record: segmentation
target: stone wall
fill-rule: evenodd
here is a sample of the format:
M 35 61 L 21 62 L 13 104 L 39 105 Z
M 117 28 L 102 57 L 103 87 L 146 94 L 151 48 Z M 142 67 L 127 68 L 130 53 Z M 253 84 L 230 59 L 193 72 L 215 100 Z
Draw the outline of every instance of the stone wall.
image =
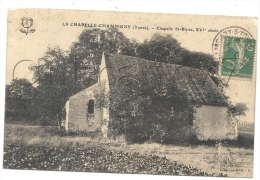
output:
M 100 93 L 101 89 L 101 85 L 102 84 L 98 83 L 76 94 L 69 99 L 69 109 L 67 110 L 69 115 L 68 120 L 68 130 L 71 131 L 100 131 L 101 126 L 101 122 L 103 114 L 103 109 L 101 108 L 96 108 L 94 105 L 94 113 L 92 114 L 88 114 L 88 104 L 90 99 L 93 99 L 95 102 L 95 96 L 93 95 Z

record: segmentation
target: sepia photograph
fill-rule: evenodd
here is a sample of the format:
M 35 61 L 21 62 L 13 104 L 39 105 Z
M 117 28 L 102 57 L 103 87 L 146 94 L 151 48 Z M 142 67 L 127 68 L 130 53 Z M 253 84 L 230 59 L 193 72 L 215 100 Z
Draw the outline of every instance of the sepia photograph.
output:
M 256 82 L 257 62 L 258 17 L 182 14 L 172 13 L 138 12 L 65 9 L 32 8 L 16 8 L 7 10 L 6 59 L 1 59 L 6 62 L 4 94 L 3 141 L 2 170 L 20 170 L 28 172 L 44 172 L 48 171 L 64 173 L 98 173 L 135 174 L 177 176 L 193 176 L 247 178 L 252 178 L 254 173 L 254 158 Z

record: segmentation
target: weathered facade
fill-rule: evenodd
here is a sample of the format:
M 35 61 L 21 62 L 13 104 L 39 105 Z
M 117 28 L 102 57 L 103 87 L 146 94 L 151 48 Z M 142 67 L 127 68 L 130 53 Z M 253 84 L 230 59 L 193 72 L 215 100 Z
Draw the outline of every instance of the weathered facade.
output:
M 192 126 L 198 139 L 202 140 L 231 139 L 237 139 L 237 128 L 235 120 L 228 110 L 226 101 L 222 93 L 209 76 L 206 71 L 189 67 L 175 65 L 148 61 L 140 58 L 120 55 L 103 54 L 101 62 L 98 82 L 92 86 L 70 97 L 64 107 L 64 112 L 66 116 L 63 115 L 64 122 L 64 126 L 67 131 L 101 131 L 104 137 L 108 136 L 110 116 L 109 107 L 95 107 L 95 97 L 103 91 L 106 93 L 115 92 L 119 82 L 126 77 L 130 77 L 135 80 L 141 77 L 141 73 L 145 72 L 146 76 L 149 79 L 151 73 L 158 73 L 159 75 L 161 86 L 167 86 L 168 82 L 166 81 L 174 81 L 170 83 L 175 83 L 177 88 L 181 89 L 187 97 L 187 99 L 191 104 L 195 104 L 200 106 L 195 106 L 193 118 Z M 153 88 L 154 84 L 150 82 L 145 85 Z
M 230 112 L 229 112 L 227 107 L 215 106 L 202 105 L 201 107 L 197 108 L 196 107 L 195 115 L 193 121 L 193 127 L 195 130 L 198 139 L 200 140 L 204 140 L 229 139 L 236 139 L 238 134 L 237 133 L 237 124 L 235 120 L 235 119 Z

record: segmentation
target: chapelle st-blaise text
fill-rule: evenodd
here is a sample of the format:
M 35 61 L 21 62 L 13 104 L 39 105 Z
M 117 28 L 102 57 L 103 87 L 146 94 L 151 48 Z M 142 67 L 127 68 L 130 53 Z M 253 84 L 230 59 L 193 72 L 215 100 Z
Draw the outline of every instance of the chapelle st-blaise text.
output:
M 163 27 L 159 26 L 151 27 L 144 25 L 142 26 L 138 25 L 134 25 L 116 24 L 109 24 L 99 23 L 101 24 L 93 23 L 88 23 L 66 22 L 62 22 L 62 26 L 71 26 L 75 27 L 94 28 L 113 28 L 124 29 L 143 30 L 151 30 L 170 31 L 179 31 L 198 32 L 218 32 L 218 30 L 216 29 L 211 29 L 213 28 L 208 29 L 201 27 L 192 28 L 186 27 Z

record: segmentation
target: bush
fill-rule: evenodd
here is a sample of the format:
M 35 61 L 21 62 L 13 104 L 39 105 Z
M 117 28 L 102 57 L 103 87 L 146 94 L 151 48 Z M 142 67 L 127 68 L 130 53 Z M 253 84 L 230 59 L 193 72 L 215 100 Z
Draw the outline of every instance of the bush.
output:
M 185 119 L 185 116 L 176 115 L 167 120 L 166 121 L 166 122 L 159 125 L 155 126 L 157 128 L 154 128 L 154 134 L 152 138 L 155 142 L 163 143 L 168 144 L 183 142 L 186 142 L 192 139 L 194 139 L 194 133 L 192 127 L 187 121 L 190 121 L 187 119 Z

